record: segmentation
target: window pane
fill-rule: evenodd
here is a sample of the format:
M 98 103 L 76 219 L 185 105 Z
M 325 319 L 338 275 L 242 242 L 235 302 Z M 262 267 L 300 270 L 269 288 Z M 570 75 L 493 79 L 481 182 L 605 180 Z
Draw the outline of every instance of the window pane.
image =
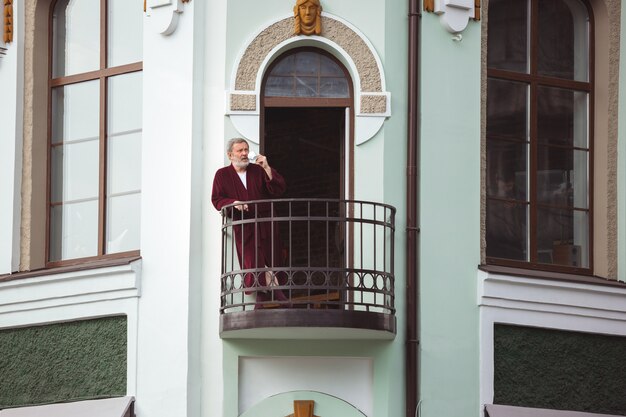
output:
M 99 189 L 99 142 L 98 139 L 56 146 L 51 149 L 51 202 L 65 202 L 98 197 Z
M 513 142 L 488 140 L 487 145 L 487 196 L 525 201 L 527 200 L 527 166 L 528 144 L 524 143 L 517 143 Z
M 584 208 L 588 208 L 588 153 L 584 151 L 538 146 L 537 198 L 539 202 L 554 206 Z
M 528 85 L 523 83 L 493 79 L 488 79 L 487 114 L 487 133 L 488 137 L 494 137 L 512 139 L 524 141 L 528 140 Z
M 142 127 L 142 72 L 136 72 L 112 77 L 108 79 L 108 131 L 109 135 L 120 135 L 140 131 Z
M 332 76 L 345 77 L 345 74 L 336 62 L 324 55 L 320 55 L 320 71 L 321 75 L 326 76 Z
M 107 184 L 108 194 L 112 194 L 133 191 L 141 190 L 141 132 L 137 133 L 120 136 L 110 137 L 108 149 L 109 154 L 108 167 L 108 179 Z
M 585 268 L 589 266 L 588 258 L 589 246 L 589 224 L 588 213 L 584 211 L 565 210 L 544 208 L 539 208 L 537 214 L 537 241 L 538 248 L 537 259 L 540 263 L 564 265 Z
M 52 91 L 52 143 L 56 143 L 95 138 L 99 137 L 99 81 L 92 81 L 55 88 Z
M 111 194 L 132 191 L 137 191 L 141 189 L 141 149 L 142 127 L 142 72 L 137 72 L 109 78 L 108 131 L 107 190 L 107 194 Z
M 274 67 L 271 72 L 271 75 L 295 75 L 295 56 L 293 54 L 283 58 L 278 58 L 281 60 Z
M 528 20 L 529 2 L 525 0 L 489 0 L 488 38 L 488 67 L 525 73 L 528 73 Z
M 320 79 L 320 97 L 338 97 L 349 98 L 349 87 L 346 78 L 335 78 L 325 77 Z
M 266 82 L 265 93 L 266 96 L 294 96 L 294 86 L 295 78 L 291 77 L 277 76 L 269 76 Z
M 134 193 L 118 196 L 112 196 L 107 199 L 107 205 L 108 209 L 107 214 L 107 253 L 116 253 L 139 249 L 140 229 L 140 193 Z
M 296 74 L 302 76 L 311 76 L 319 74 L 320 67 L 319 64 L 319 57 L 320 55 L 314 52 L 300 52 L 295 55 Z
M 302 77 L 298 76 L 296 79 L 296 96 L 301 97 L 314 97 L 318 96 L 318 77 Z
M 538 87 L 537 92 L 537 134 L 538 142 L 586 148 L 588 147 L 588 94 L 584 92 L 578 92 L 564 89 L 548 87 Z
M 97 255 L 98 243 L 98 204 L 97 200 L 83 202 L 63 204 L 51 207 L 50 220 L 50 260 L 53 261 L 86 257 Z
M 100 69 L 100 0 L 59 0 L 55 6 L 52 19 L 53 31 L 53 77 L 60 77 Z
M 108 54 L 108 67 L 112 67 L 130 63 L 142 61 L 143 30 L 143 2 L 140 0 L 108 0 L 108 23 L 109 27 Z
M 589 19 L 588 12 L 584 4 L 578 0 L 552 0 L 552 1 L 538 1 L 539 31 L 538 36 L 540 40 L 538 54 L 538 74 L 543 75 L 583 81 L 588 81 Z
M 107 187 L 109 194 L 121 193 L 131 191 L 136 191 L 141 189 L 141 132 L 122 136 L 117 136 L 109 138 L 109 163 Z
M 527 255 L 527 250 L 528 232 L 527 234 L 528 214 L 527 205 L 488 199 L 487 204 L 487 211 L 486 226 L 487 230 L 486 243 L 487 243 L 486 252 L 488 257 L 492 257 L 524 261 L 528 260 Z

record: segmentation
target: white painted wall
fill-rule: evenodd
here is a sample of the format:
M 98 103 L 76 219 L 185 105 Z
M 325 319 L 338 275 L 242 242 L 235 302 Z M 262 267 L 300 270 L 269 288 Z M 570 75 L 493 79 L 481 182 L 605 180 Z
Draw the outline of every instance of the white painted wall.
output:
M 0 45 L 8 49 L 7 53 L 0 61 L 0 275 L 17 271 L 19 264 L 20 209 L 21 201 L 22 140 L 23 78 L 23 41 L 24 37 L 23 18 L 24 14 L 23 2 L 14 2 L 14 42 L 5 46 L 0 40 Z
M 162 35 L 147 17 L 144 26 L 144 63 L 142 169 L 141 252 L 144 264 L 144 279 L 139 307 L 137 396 L 136 411 L 139 416 L 151 417 L 188 416 L 189 293 L 192 192 L 192 145 L 193 131 L 192 127 L 194 38 L 194 8 L 191 2 L 185 5 L 178 19 L 176 30 L 170 35 Z
M 239 362 L 239 413 L 243 412 L 262 400 L 281 393 L 299 390 L 315 391 L 335 396 L 354 405 L 367 416 L 373 416 L 373 358 L 291 357 L 240 357 Z
M 202 230 L 204 243 L 202 265 L 203 284 L 202 291 L 202 333 L 201 348 L 202 352 L 201 363 L 202 382 L 201 393 L 202 402 L 201 406 L 202 416 L 223 416 L 224 385 L 223 380 L 223 343 L 219 336 L 220 281 L 221 237 L 220 231 L 221 217 L 212 205 L 210 199 L 213 178 L 216 170 L 224 166 L 225 124 L 225 105 L 224 100 L 226 69 L 225 60 L 227 50 L 226 45 L 227 1 L 218 1 L 205 8 L 203 16 L 205 28 L 204 57 L 204 85 L 203 168 L 203 186 L 195 192 L 202 192 Z

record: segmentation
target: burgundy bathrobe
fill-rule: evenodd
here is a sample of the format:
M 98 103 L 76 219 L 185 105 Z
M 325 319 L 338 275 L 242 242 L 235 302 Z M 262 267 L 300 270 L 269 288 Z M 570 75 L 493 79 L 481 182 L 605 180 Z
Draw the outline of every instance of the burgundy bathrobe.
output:
M 238 201 L 242 202 L 278 198 L 283 194 L 286 188 L 285 179 L 273 168 L 271 181 L 262 167 L 255 164 L 249 164 L 247 168 L 247 190 L 232 164 L 217 171 L 214 179 L 211 200 L 217 210 L 221 210 L 224 206 Z M 281 248 L 278 223 L 272 228 L 270 221 L 258 221 L 250 224 L 233 226 L 233 231 L 238 258 L 242 269 L 261 268 L 281 265 Z M 268 218 L 271 214 L 271 206 L 268 202 L 259 204 L 250 204 L 247 212 L 243 212 L 243 219 L 256 219 Z M 241 220 L 242 212 L 234 208 L 229 208 L 227 214 L 235 220 Z M 254 275 L 249 273 L 244 276 L 244 285 L 248 288 L 254 285 Z M 258 286 L 265 286 L 264 275 L 260 273 Z

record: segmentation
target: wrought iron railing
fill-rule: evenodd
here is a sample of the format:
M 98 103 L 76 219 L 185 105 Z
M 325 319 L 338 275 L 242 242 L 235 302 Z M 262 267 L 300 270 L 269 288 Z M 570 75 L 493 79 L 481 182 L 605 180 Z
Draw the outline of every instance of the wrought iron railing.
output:
M 364 201 L 317 199 L 252 200 L 242 205 L 231 204 L 222 208 L 221 314 L 263 309 L 333 309 L 394 314 L 394 254 L 395 208 L 389 205 Z

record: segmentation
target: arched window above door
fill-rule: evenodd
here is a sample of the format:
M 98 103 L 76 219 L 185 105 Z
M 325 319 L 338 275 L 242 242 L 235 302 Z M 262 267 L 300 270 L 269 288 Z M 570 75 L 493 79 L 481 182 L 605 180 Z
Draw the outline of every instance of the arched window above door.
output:
M 349 82 L 344 71 L 340 65 L 332 59 L 321 52 L 313 51 L 300 51 L 281 57 L 272 67 L 266 81 L 264 93 L 266 97 L 346 98 L 350 98 L 350 91 Z

